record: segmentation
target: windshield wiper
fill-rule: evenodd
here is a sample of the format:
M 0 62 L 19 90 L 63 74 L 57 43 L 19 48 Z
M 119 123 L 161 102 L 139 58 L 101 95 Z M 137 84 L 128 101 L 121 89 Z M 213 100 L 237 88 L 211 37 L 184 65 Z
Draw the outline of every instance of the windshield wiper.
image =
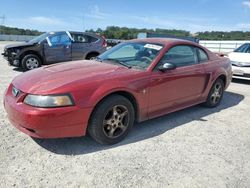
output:
M 136 65 L 131 65 L 131 68 L 135 68 L 143 70 L 147 68 L 145 67 L 144 67 Z
M 124 66 L 130 69 L 131 68 L 133 68 L 131 66 L 116 59 L 115 59 L 107 58 L 109 59 L 104 59 L 101 61 L 108 61 L 116 63 Z

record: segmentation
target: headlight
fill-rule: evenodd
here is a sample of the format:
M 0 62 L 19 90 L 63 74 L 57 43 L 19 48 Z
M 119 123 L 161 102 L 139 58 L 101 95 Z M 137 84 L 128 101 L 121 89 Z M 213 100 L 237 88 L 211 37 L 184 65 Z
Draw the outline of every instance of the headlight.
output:
M 56 107 L 60 107 L 73 106 L 74 104 L 72 97 L 68 94 L 56 95 L 35 95 L 29 94 L 25 97 L 24 102 L 24 103 L 30 105 L 30 106 L 46 108 Z
M 20 49 L 12 49 L 14 50 L 10 53 L 15 56 L 20 52 Z

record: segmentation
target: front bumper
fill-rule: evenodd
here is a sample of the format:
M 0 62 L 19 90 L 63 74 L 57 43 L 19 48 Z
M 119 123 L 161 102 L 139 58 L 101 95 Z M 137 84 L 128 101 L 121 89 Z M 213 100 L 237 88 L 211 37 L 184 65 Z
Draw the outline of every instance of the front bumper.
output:
M 248 80 L 250 80 L 250 67 L 246 67 L 234 66 L 233 64 L 232 68 L 233 72 L 233 78 Z
M 1 55 L 2 55 L 4 59 L 8 60 L 8 54 L 6 53 L 1 53 Z
M 27 105 L 22 102 L 22 101 L 26 95 L 25 93 L 21 93 L 16 99 L 11 92 L 13 86 L 10 86 L 7 91 L 5 95 L 4 102 L 4 106 L 7 113 L 10 121 L 15 127 L 24 133 L 32 137 L 41 138 L 53 138 L 76 137 L 83 136 L 86 134 L 86 130 L 89 116 L 91 112 L 91 108 L 80 108 L 76 106 L 71 107 L 53 108 L 38 108 Z
M 16 54 L 12 54 L 5 52 L 6 53 L 2 53 L 2 55 L 4 58 L 5 59 L 8 61 L 9 65 L 19 67 L 20 65 L 20 61 L 17 55 Z

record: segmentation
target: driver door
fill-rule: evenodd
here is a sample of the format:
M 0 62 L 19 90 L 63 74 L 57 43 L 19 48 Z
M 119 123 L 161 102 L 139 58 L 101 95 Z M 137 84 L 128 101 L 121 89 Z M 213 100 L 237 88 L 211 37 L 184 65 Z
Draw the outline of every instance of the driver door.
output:
M 65 33 L 61 33 L 53 35 L 47 38 L 47 43 L 44 44 L 44 50 L 45 58 L 47 63 L 61 62 L 65 61 L 69 61 L 72 59 L 71 56 L 72 52 L 71 47 L 71 40 L 66 32 Z
M 149 117 L 152 118 L 169 112 L 174 111 L 179 108 L 185 107 L 191 105 L 200 100 L 201 96 L 204 91 L 207 79 L 207 76 L 204 69 L 203 64 L 198 63 L 198 60 L 195 48 L 191 46 L 180 45 L 172 48 L 165 54 L 153 72 L 150 81 L 149 106 Z M 175 64 L 177 68 L 173 70 L 169 70 L 165 72 L 158 71 L 158 67 L 165 63 L 170 63 Z

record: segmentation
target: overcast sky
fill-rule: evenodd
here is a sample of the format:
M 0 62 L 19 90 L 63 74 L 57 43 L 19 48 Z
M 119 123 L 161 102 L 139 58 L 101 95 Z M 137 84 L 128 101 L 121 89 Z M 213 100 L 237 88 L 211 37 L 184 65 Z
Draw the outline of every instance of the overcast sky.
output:
M 177 29 L 187 30 L 193 32 L 211 30 L 227 31 L 236 30 L 250 31 L 250 0 L 162 0 L 78 0 L 64 1 L 42 0 L 38 1 L 32 0 L 0 0 L 0 17 L 5 14 L 5 25 L 23 28 L 36 29 L 41 31 L 62 30 L 75 30 L 79 31 L 92 28 L 95 29 L 99 27 L 104 28 L 111 25 L 141 28 L 154 28 Z

